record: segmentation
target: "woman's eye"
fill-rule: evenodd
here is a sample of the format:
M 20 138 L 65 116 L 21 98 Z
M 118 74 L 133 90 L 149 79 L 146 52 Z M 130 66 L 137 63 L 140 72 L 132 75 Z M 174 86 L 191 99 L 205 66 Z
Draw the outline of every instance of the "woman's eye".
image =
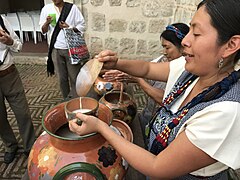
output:
M 200 34 L 198 33 L 193 33 L 194 36 L 200 36 Z

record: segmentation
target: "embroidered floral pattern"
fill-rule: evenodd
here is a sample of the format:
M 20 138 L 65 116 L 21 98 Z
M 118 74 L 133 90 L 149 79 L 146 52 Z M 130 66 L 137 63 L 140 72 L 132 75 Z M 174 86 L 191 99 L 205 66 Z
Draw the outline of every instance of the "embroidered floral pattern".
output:
M 150 150 L 153 154 L 157 154 L 161 152 L 164 148 L 165 149 L 168 144 L 168 139 L 170 135 L 170 134 L 174 132 L 174 128 L 178 125 L 181 119 L 187 114 L 188 110 L 187 108 L 181 110 L 181 113 L 175 115 L 165 109 L 167 107 L 164 107 L 169 105 L 175 100 L 179 97 L 179 95 L 183 93 L 186 89 L 193 81 L 196 77 L 197 76 L 192 76 L 187 82 L 183 83 L 177 83 L 174 87 L 171 93 L 164 99 L 163 104 L 159 111 L 158 116 L 156 116 L 155 120 L 153 123 L 152 130 L 156 135 L 156 137 L 152 143 Z
M 185 90 L 193 81 L 197 77 L 191 74 L 187 75 L 190 79 L 183 79 L 182 83 L 178 83 L 182 81 L 181 80 L 175 85 L 171 93 L 165 98 L 163 103 L 164 105 L 160 108 L 158 113 L 156 117 L 150 123 L 150 127 L 152 131 L 155 135 L 154 140 L 150 144 L 150 150 L 153 154 L 157 154 L 161 152 L 168 144 L 169 139 L 170 135 L 174 132 L 174 128 L 177 127 L 180 122 L 187 114 L 190 109 L 199 104 L 205 102 L 211 101 L 219 98 L 226 93 L 230 89 L 232 84 L 236 83 L 240 77 L 240 69 L 239 71 L 235 71 L 221 81 L 211 86 L 207 89 L 200 93 L 184 106 L 175 113 L 172 113 L 170 109 L 172 103 L 176 101 Z M 167 119 L 171 116 L 170 120 Z M 184 73 L 182 76 L 184 77 Z M 162 115 L 162 113 L 166 115 Z M 162 118 L 165 117 L 166 119 Z

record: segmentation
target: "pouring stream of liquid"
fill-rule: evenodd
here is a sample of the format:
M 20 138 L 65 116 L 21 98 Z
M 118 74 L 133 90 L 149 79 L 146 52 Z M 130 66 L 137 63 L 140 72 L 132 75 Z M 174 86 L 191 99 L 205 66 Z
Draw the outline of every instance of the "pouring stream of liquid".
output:
M 79 100 L 80 104 L 79 106 L 79 109 L 82 109 L 82 98 L 80 96 Z
M 124 103 L 123 102 L 123 83 L 121 81 L 120 85 L 121 84 L 120 90 L 119 103 L 120 104 Z

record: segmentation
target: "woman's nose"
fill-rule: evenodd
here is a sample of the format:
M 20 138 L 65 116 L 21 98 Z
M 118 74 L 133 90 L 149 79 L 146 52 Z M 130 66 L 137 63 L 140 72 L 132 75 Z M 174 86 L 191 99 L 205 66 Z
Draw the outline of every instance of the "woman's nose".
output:
M 164 55 L 167 55 L 167 52 L 165 48 L 162 50 L 162 51 Z
M 183 39 L 181 43 L 183 47 L 189 47 L 190 46 L 190 42 L 188 37 L 188 33 Z

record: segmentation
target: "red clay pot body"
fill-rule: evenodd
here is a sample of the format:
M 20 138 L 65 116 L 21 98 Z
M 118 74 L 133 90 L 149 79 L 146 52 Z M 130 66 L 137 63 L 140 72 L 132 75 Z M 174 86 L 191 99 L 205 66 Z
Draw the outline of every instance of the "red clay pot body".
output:
M 104 73 L 104 71 L 102 71 L 97 78 L 94 83 L 94 91 L 101 96 L 107 93 L 108 92 L 115 90 L 120 90 L 121 88 L 121 82 L 112 81 L 112 82 L 107 81 L 102 78 L 102 76 Z
M 109 92 L 104 95 L 103 96 L 99 101 L 99 103 L 101 103 L 105 105 L 111 109 L 113 114 L 113 118 L 114 118 L 122 120 L 128 124 L 130 124 L 135 117 L 137 111 L 137 107 L 135 102 L 132 97 L 129 93 L 125 92 L 122 93 L 122 102 L 120 102 L 120 91 L 111 91 L 113 92 Z
M 30 153 L 28 161 L 28 172 L 30 180 L 45 180 L 52 179 L 56 180 L 61 179 L 82 179 L 86 180 L 97 179 L 124 179 L 125 174 L 128 167 L 127 163 L 121 156 L 100 134 L 94 133 L 83 136 L 79 136 L 73 133 L 68 130 L 67 136 L 60 136 L 55 132 L 60 132 L 58 128 L 65 127 L 65 132 L 68 127 L 67 121 L 64 110 L 64 103 L 62 103 L 49 110 L 43 118 L 42 124 L 45 130 L 37 139 L 34 144 Z M 109 108 L 99 103 L 98 118 L 112 126 L 115 131 L 129 141 L 133 141 L 133 136 L 131 130 L 128 125 L 117 119 L 112 120 L 113 118 L 111 111 Z

